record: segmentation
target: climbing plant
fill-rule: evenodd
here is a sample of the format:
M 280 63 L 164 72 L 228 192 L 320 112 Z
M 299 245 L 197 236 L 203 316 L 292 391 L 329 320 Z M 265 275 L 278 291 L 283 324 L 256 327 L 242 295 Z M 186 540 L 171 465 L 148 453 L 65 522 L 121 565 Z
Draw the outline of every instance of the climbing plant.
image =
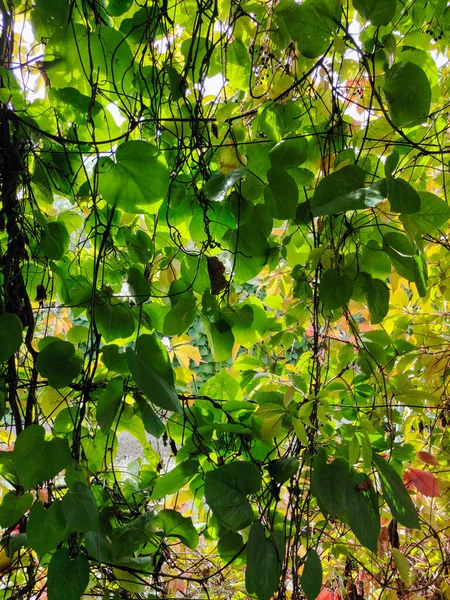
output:
M 439 0 L 0 0 L 0 419 L 0 570 L 3 599 L 176 598 L 347 600 L 450 597 L 448 384 L 450 380 L 449 329 L 450 259 L 448 187 L 450 6 Z M 135 439 L 142 451 L 128 462 L 119 454 L 124 432 Z

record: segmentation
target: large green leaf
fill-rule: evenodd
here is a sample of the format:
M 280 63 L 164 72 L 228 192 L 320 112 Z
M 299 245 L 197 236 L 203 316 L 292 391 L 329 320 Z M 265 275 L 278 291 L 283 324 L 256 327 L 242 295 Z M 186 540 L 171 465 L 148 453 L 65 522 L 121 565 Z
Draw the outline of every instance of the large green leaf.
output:
M 361 489 L 359 484 L 368 480 L 366 475 L 351 468 L 350 471 L 350 478 L 346 486 L 346 508 L 345 513 L 350 526 L 360 543 L 369 549 L 375 552 L 380 531 L 380 519 L 377 495 L 371 485 L 368 489 Z
M 224 200 L 228 192 L 238 181 L 244 177 L 246 173 L 246 169 L 242 168 L 238 168 L 227 174 L 224 174 L 218 171 L 213 174 L 203 187 L 203 192 L 207 199 L 217 202 L 220 202 Z
M 369 187 L 364 188 L 365 176 L 365 172 L 359 167 L 355 165 L 348 165 L 325 177 L 319 182 L 311 202 L 311 208 L 314 216 L 323 216 L 335 214 L 352 210 L 356 210 L 373 207 L 383 200 L 385 196 L 385 186 L 382 181 L 376 183 Z
M 157 514 L 153 522 L 154 527 L 157 529 L 161 529 L 166 537 L 176 537 L 184 544 L 191 549 L 195 549 L 199 542 L 199 536 L 192 522 L 192 517 L 183 517 L 178 511 L 170 509 L 164 509 Z
M 372 324 L 381 323 L 389 311 L 389 304 L 390 294 L 389 289 L 386 283 L 379 279 L 370 277 L 366 279 L 363 284 L 363 288 L 366 298 L 369 310 L 370 319 Z
M 53 556 L 49 564 L 48 569 L 47 587 L 49 600 L 80 600 L 89 582 L 90 567 L 87 557 L 81 554 L 77 555 L 74 559 L 71 559 L 71 551 L 67 548 L 60 548 Z
M 272 461 L 269 465 L 268 469 L 271 476 L 276 482 L 282 484 L 292 477 L 296 474 L 299 468 L 300 463 L 298 457 L 287 457 Z
M 99 525 L 99 518 L 97 506 L 95 498 L 89 487 L 83 483 L 78 481 L 73 486 L 65 495 L 62 502 L 62 508 L 64 516 L 71 531 L 86 532 L 98 529 Z
M 63 514 L 61 501 L 54 501 L 49 508 L 45 509 L 42 503 L 38 502 L 33 506 L 30 512 L 27 525 L 27 536 L 28 542 L 32 548 L 36 551 L 39 556 L 43 556 L 56 548 L 58 544 L 64 540 L 69 532 L 66 521 Z
M 327 464 L 327 454 L 322 448 L 315 457 L 312 480 L 312 492 L 316 496 L 320 509 L 334 517 L 344 512 L 346 504 L 345 489 L 348 484 L 350 476 L 350 465 L 344 459 L 338 458 L 334 460 L 331 464 Z
M 112 530 L 108 537 L 111 541 L 111 549 L 114 559 L 118 559 L 131 556 L 143 545 L 149 541 L 154 533 L 154 515 L 151 511 L 140 515 L 121 527 Z
M 30 508 L 33 502 L 33 495 L 29 492 L 19 496 L 12 492 L 8 492 L 3 498 L 0 507 L 0 527 L 7 528 L 16 524 Z
M 401 215 L 400 219 L 406 228 L 413 233 L 427 234 L 431 233 L 438 228 L 446 224 L 450 218 L 450 208 L 448 204 L 436 195 L 429 192 L 419 192 L 420 204 L 420 208 L 413 216 Z
M 247 527 L 253 521 L 253 510 L 246 496 L 258 492 L 261 486 L 261 475 L 257 467 L 247 462 L 235 461 L 206 473 L 205 478 L 205 498 L 218 521 L 230 530 L 235 531 Z
M 197 307 L 195 298 L 181 298 L 166 315 L 164 320 L 163 331 L 164 334 L 169 336 L 180 335 L 186 331 L 190 327 L 197 317 Z
M 36 368 L 40 375 L 47 378 L 51 386 L 57 388 L 63 388 L 70 384 L 80 373 L 82 365 L 82 358 L 76 351 L 75 346 L 71 343 L 55 338 L 39 352 L 36 364 Z
M 315 600 L 319 594 L 322 586 L 322 580 L 323 574 L 321 562 L 317 553 L 314 549 L 308 550 L 308 552 L 300 580 L 302 588 L 308 600 Z
M 353 282 L 351 277 L 345 273 L 339 273 L 334 269 L 327 269 L 322 275 L 319 287 L 319 297 L 325 310 L 333 310 L 342 307 L 350 301 L 353 291 Z
M 283 140 L 275 145 L 269 152 L 269 156 L 272 167 L 283 169 L 298 167 L 306 161 L 308 154 L 308 143 L 306 138 L 300 137 L 301 138 Z
M 169 180 L 169 172 L 165 161 L 152 144 L 139 140 L 122 143 L 118 148 L 116 154 L 116 163 L 108 170 L 99 175 L 99 191 L 109 204 L 130 213 L 141 213 L 155 210 L 153 206 L 156 202 L 163 200 L 167 192 Z
M 280 556 L 279 550 L 275 544 L 273 536 L 266 538 L 264 526 L 257 520 L 252 524 L 247 545 L 247 566 L 245 578 L 247 591 L 257 596 L 258 600 L 270 600 L 277 589 L 279 585 L 279 580 L 281 573 L 282 556 Z
M 130 337 L 133 333 L 135 329 L 135 323 L 132 313 L 128 304 L 120 303 L 114 304 L 107 300 L 101 300 L 95 306 L 94 313 L 96 325 L 99 332 L 103 337 L 106 343 L 110 343 L 116 340 Z
M 44 481 L 51 479 L 63 470 L 69 462 L 71 457 L 70 451 L 66 441 L 59 438 L 54 438 L 49 441 L 45 441 L 45 431 L 44 427 L 36 425 L 31 425 L 24 430 L 18 435 L 14 449 L 14 460 L 16 469 L 21 483 L 26 490 L 35 487 Z
M 388 25 L 394 16 L 396 9 L 396 0 L 353 0 L 354 7 L 365 19 L 370 20 L 373 25 L 377 26 Z
M 403 61 L 393 65 L 387 72 L 383 89 L 387 102 L 391 119 L 397 127 L 417 125 L 426 121 L 430 112 L 431 96 L 431 89 L 429 81 L 425 73 L 419 66 L 412 62 L 407 61 Z
M 398 474 L 383 457 L 373 451 L 372 458 L 379 475 L 384 499 L 385 499 L 391 511 L 393 517 L 400 523 L 406 527 L 413 529 L 420 529 L 418 514 L 406 489 L 401 478 Z
M 97 402 L 96 418 L 99 425 L 103 432 L 107 433 L 112 426 L 123 397 L 123 382 L 122 378 L 117 377 L 109 381 L 105 389 L 100 396 Z
M 138 338 L 135 351 L 128 347 L 126 352 L 129 370 L 137 386 L 147 397 L 155 405 L 167 410 L 182 413 L 182 408 L 173 385 L 173 375 L 168 360 L 167 354 L 163 349 L 162 345 L 158 342 L 154 336 L 144 334 Z
M 155 500 L 159 500 L 165 497 L 173 494 L 177 492 L 190 482 L 197 473 L 199 468 L 199 463 L 195 460 L 189 459 L 177 465 L 177 466 L 166 474 L 158 477 L 150 497 Z
M 267 177 L 269 185 L 265 189 L 265 202 L 274 218 L 283 220 L 285 219 L 294 218 L 298 202 L 298 188 L 294 178 L 281 168 L 273 167 L 267 173 Z
M 392 211 L 404 214 L 411 214 L 419 212 L 421 200 L 418 192 L 405 179 L 397 178 L 387 177 L 388 187 L 388 197 Z
M 0 362 L 3 362 L 7 360 L 12 356 L 20 349 L 22 342 L 22 337 L 23 333 L 21 321 L 15 314 L 9 313 L 4 313 L 0 315 Z
M 60 260 L 66 254 L 70 240 L 70 236 L 63 222 L 51 222 L 48 223 L 40 241 L 39 249 L 47 258 L 54 260 Z
M 235 280 L 241 283 L 249 280 L 256 276 L 267 262 L 269 257 L 270 248 L 266 238 L 258 228 L 249 224 L 243 224 L 237 230 L 229 229 L 223 239 L 228 242 L 230 251 L 233 253 L 232 260 L 234 270 Z

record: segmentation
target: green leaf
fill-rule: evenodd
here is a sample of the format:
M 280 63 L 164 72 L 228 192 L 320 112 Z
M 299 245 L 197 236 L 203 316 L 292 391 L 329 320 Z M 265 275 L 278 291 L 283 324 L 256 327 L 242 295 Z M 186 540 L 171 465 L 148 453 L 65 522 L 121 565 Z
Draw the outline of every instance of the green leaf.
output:
M 21 483 L 25 489 L 31 489 L 44 481 L 52 479 L 66 467 L 70 460 L 71 454 L 66 441 L 59 438 L 55 438 L 48 441 L 45 440 L 45 431 L 44 427 L 36 425 L 31 425 L 22 431 L 18 436 L 15 445 L 13 455 L 16 469 Z
M 299 198 L 297 185 L 292 176 L 282 169 L 277 167 L 272 167 L 267 173 L 267 177 L 269 185 L 265 189 L 264 198 L 265 196 L 265 202 L 274 218 L 282 220 L 294 218 Z
M 377 495 L 372 487 L 367 490 L 358 488 L 358 484 L 368 480 L 367 475 L 350 468 L 350 478 L 346 485 L 345 512 L 349 524 L 360 543 L 369 549 L 375 552 L 380 531 L 380 520 Z
M 119 146 L 116 153 L 116 163 L 108 170 L 99 175 L 99 191 L 103 196 L 107 203 L 129 213 L 139 213 L 153 211 L 155 203 L 163 200 L 167 193 L 169 181 L 169 171 L 162 156 L 152 144 L 139 140 L 134 140 L 123 143 Z
M 262 418 L 263 422 L 261 428 L 262 440 L 268 440 L 279 436 L 281 432 L 282 420 L 286 415 L 286 410 L 277 404 L 268 402 L 259 407 L 255 413 L 255 416 Z
M 389 289 L 385 282 L 376 278 L 365 279 L 363 284 L 363 288 L 369 310 L 370 319 L 372 324 L 381 323 L 386 316 L 389 310 L 389 304 L 390 294 Z
M 80 600 L 86 589 L 89 582 L 89 577 L 90 571 L 89 562 L 86 556 L 80 554 L 72 560 L 70 557 L 70 550 L 66 548 L 61 548 L 55 552 L 48 566 L 48 572 L 47 587 L 49 600 Z
M 164 424 L 155 412 L 147 400 L 143 397 L 137 396 L 136 399 L 138 406 L 142 416 L 142 421 L 144 425 L 145 430 L 151 435 L 157 438 L 161 437 L 165 430 L 165 426 Z
M 190 327 L 197 317 L 197 307 L 195 298 L 181 298 L 175 305 L 166 315 L 164 320 L 163 331 L 164 335 L 174 336 L 175 335 L 180 335 L 186 331 Z
M 339 514 L 345 512 L 346 502 L 345 489 L 349 485 L 350 477 L 350 465 L 344 459 L 338 458 L 334 460 L 331 464 L 327 464 L 327 454 L 322 448 L 315 457 L 312 480 L 312 492 L 317 499 L 319 506 L 323 512 L 328 513 L 334 518 Z
M 429 234 L 438 228 L 446 224 L 450 218 L 450 208 L 446 202 L 434 194 L 427 192 L 419 192 L 420 204 L 419 210 L 411 217 L 407 215 L 401 215 L 400 219 L 406 228 L 413 233 Z
M 300 5 L 294 2 L 286 2 L 280 3 L 279 11 L 282 17 L 289 34 L 295 42 L 297 42 L 299 52 L 307 58 L 316 58 L 323 54 L 327 49 L 331 36 L 339 24 L 340 18 L 340 7 L 337 2 L 330 0 L 307 0 Z
M 418 514 L 406 489 L 401 478 L 388 462 L 373 450 L 373 461 L 378 472 L 380 479 L 383 496 L 389 507 L 394 518 L 403 525 L 411 529 L 420 529 Z
M 261 486 L 261 475 L 257 467 L 247 462 L 235 461 L 208 472 L 205 476 L 205 498 L 214 515 L 220 523 L 232 531 L 236 531 L 247 527 L 253 521 L 253 510 L 246 496 L 258 492 Z
M 225 175 L 219 171 L 213 173 L 203 187 L 203 192 L 208 200 L 216 202 L 222 202 L 225 198 L 229 190 L 241 179 L 246 175 L 246 168 L 238 168 Z
M 129 371 L 125 352 L 119 352 L 119 346 L 112 344 L 110 345 L 106 345 L 102 347 L 101 352 L 102 352 L 101 357 L 103 363 L 109 371 L 113 371 L 122 375 L 128 375 Z
M 341 307 L 345 305 L 350 301 L 353 291 L 353 282 L 351 277 L 345 273 L 339 273 L 334 269 L 327 269 L 322 275 L 320 283 L 318 288 L 319 292 L 319 296 L 323 306 L 324 310 L 333 310 Z
M 62 502 L 58 500 L 53 502 L 47 510 L 39 501 L 33 506 L 30 512 L 27 525 L 27 537 L 29 545 L 35 550 L 37 554 L 41 557 L 53 550 L 65 539 L 68 533 L 67 525 L 62 510 Z
M 143 335 L 138 338 L 135 352 L 128 347 L 126 352 L 129 370 L 137 386 L 147 397 L 154 404 L 164 409 L 180 413 L 183 411 L 173 385 L 173 376 L 171 368 L 168 362 L 167 352 L 163 348 L 160 342 L 157 342 L 155 336 Z
M 92 492 L 88 486 L 78 480 L 65 495 L 62 501 L 62 508 L 64 516 L 71 531 L 86 532 L 98 529 L 99 525 L 99 518 L 96 500 Z
M 356 10 L 360 13 L 362 17 L 370 21 L 375 26 L 379 26 L 388 25 L 394 16 L 396 9 L 396 0 L 354 0 L 353 4 Z
M 401 127 L 405 126 L 409 127 L 426 122 L 430 111 L 431 97 L 431 89 L 429 81 L 425 73 L 419 66 L 412 62 L 407 61 L 403 61 L 393 65 L 393 67 L 387 71 L 383 91 L 386 98 L 391 119 L 397 127 Z
M 297 138 L 295 139 L 291 139 L 283 140 L 275 145 L 269 152 L 269 157 L 272 167 L 283 169 L 298 167 L 305 162 L 308 156 L 308 141 L 304 138 Z
M 127 274 L 127 283 L 131 290 L 134 299 L 137 304 L 140 304 L 147 301 L 150 296 L 150 284 L 144 276 L 140 269 L 136 267 L 129 267 Z
M 275 460 L 270 462 L 268 468 L 270 476 L 278 483 L 283 484 L 292 477 L 296 474 L 299 468 L 299 459 L 296 457 L 288 457 Z
M 235 281 L 238 283 L 246 282 L 257 275 L 268 261 L 270 248 L 266 238 L 260 230 L 253 225 L 247 224 L 243 224 L 237 230 L 229 229 L 224 237 L 224 241 L 228 242 L 229 246 L 231 252 L 235 253 L 233 258 Z
M 164 509 L 157 514 L 153 522 L 156 529 L 161 529 L 166 537 L 176 537 L 184 544 L 191 549 L 195 549 L 199 542 L 199 536 L 192 522 L 191 517 L 183 517 L 178 511 L 170 509 Z
M 190 459 L 181 463 L 165 475 L 159 476 L 151 493 L 151 499 L 158 500 L 171 495 L 177 492 L 188 484 L 198 472 L 199 464 L 196 460 L 190 460 Z
M 224 368 L 217 373 L 203 384 L 198 393 L 203 396 L 208 396 L 217 401 L 239 400 L 242 399 L 242 394 L 238 380 L 234 377 Z
M 0 527 L 5 528 L 11 527 L 17 523 L 30 508 L 33 502 L 33 495 L 30 493 L 26 493 L 22 495 L 18 496 L 13 492 L 8 492 L 3 498 L 0 507 Z
M 154 512 L 147 512 L 140 515 L 121 527 L 114 529 L 109 535 L 112 545 L 112 552 L 115 559 L 131 556 L 138 551 L 139 547 L 148 542 L 154 534 Z
M 265 529 L 259 520 L 253 522 L 250 532 L 247 544 L 247 566 L 245 578 L 247 591 L 252 594 L 256 594 L 258 600 L 270 600 L 278 588 L 281 571 L 281 557 L 272 537 L 267 538 L 265 534 Z
M 408 587 L 410 586 L 410 565 L 405 555 L 395 548 L 391 548 L 391 553 L 401 578 L 404 584 Z
M 19 318 L 14 313 L 4 313 L 0 315 L 0 362 L 5 362 L 19 350 L 21 346 L 23 333 L 22 324 Z
M 135 329 L 135 322 L 132 313 L 128 304 L 123 303 L 113 304 L 107 300 L 101 300 L 95 306 L 94 310 L 95 322 L 99 332 L 103 337 L 106 343 L 110 343 L 118 339 L 122 339 L 130 337 L 133 333 Z
M 52 260 L 59 260 L 63 258 L 67 251 L 70 241 L 70 237 L 65 225 L 61 222 L 49 222 L 43 234 L 40 242 L 39 249 L 46 257 Z
M 352 210 L 356 210 L 368 208 L 375 206 L 382 201 L 385 196 L 385 181 L 381 180 L 369 187 L 364 188 L 365 176 L 365 172 L 359 167 L 355 165 L 348 165 L 325 177 L 319 182 L 311 202 L 311 208 L 314 216 L 322 216 L 331 215 Z
M 112 426 L 123 397 L 123 379 L 118 377 L 109 381 L 105 389 L 100 396 L 97 402 L 96 418 L 99 425 L 103 432 L 107 433 Z
M 245 546 L 242 535 L 236 532 L 229 532 L 221 535 L 217 549 L 222 560 L 226 563 L 233 561 L 233 564 L 237 565 L 242 563 L 242 556 L 244 553 Z
M 406 181 L 400 178 L 395 179 L 387 177 L 388 187 L 388 198 L 392 211 L 404 214 L 411 214 L 419 212 L 421 201 L 418 192 Z
M 308 600 L 315 600 L 319 594 L 322 586 L 323 571 L 320 559 L 317 553 L 314 549 L 309 549 L 304 565 L 304 569 L 300 579 L 302 588 Z
M 68 386 L 80 373 L 83 361 L 81 356 L 76 353 L 75 347 L 71 342 L 54 339 L 39 352 L 36 363 L 36 368 L 40 375 L 47 378 L 51 386 L 58 389 Z

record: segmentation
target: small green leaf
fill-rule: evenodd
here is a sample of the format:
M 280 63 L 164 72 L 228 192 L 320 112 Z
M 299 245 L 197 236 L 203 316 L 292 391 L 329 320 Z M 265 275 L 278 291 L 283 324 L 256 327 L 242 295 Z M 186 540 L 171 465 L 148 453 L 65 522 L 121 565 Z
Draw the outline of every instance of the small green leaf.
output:
M 113 529 L 108 537 L 111 541 L 113 554 L 115 559 L 132 556 L 134 552 L 138 551 L 139 547 L 148 542 L 154 534 L 154 512 L 147 512 L 140 515 L 121 527 Z
M 48 577 L 47 582 L 48 596 L 49 600 L 80 600 L 89 582 L 89 577 L 90 571 L 89 562 L 86 556 L 79 554 L 73 561 L 70 557 L 70 550 L 66 548 L 61 548 L 56 551 L 51 560 L 48 567 Z
M 98 529 L 99 525 L 99 519 L 97 506 L 95 498 L 89 487 L 78 480 L 74 484 L 70 491 L 67 492 L 62 501 L 62 508 L 64 516 L 71 531 L 83 532 L 84 533 Z
M 236 532 L 229 532 L 221 535 L 217 548 L 220 556 L 223 562 L 228 563 L 232 561 L 235 566 L 242 563 L 245 546 L 242 535 Z
M 155 338 L 149 335 L 143 335 L 138 338 L 135 352 L 131 348 L 127 348 L 126 352 L 129 370 L 137 386 L 147 397 L 152 403 L 164 409 L 180 413 L 182 412 L 182 408 L 174 387 L 169 381 L 173 381 L 172 370 L 168 371 L 166 359 L 160 344 L 155 345 Z
M 225 175 L 219 171 L 215 172 L 205 184 L 203 188 L 203 192 L 207 199 L 217 202 L 222 202 L 225 198 L 229 190 L 241 179 L 246 175 L 246 168 L 238 168 Z
M 4 313 L 0 315 L 0 362 L 6 361 L 20 349 L 22 342 L 22 337 L 23 333 L 22 324 L 19 318 L 14 313 Z
M 389 311 L 389 304 L 390 294 L 389 289 L 385 282 L 379 279 L 371 278 L 364 281 L 363 288 L 366 298 L 369 310 L 370 318 L 372 324 L 381 323 Z
M 364 18 L 371 21 L 372 25 L 377 26 L 384 26 L 389 24 L 394 16 L 396 9 L 396 0 L 354 0 L 354 7 L 361 15 Z
M 149 283 L 141 271 L 141 270 L 136 267 L 129 267 L 127 274 L 127 283 L 130 288 L 135 301 L 138 304 L 145 302 L 149 299 L 150 295 L 150 287 Z
M 256 594 L 258 600 L 270 600 L 278 588 L 281 571 L 281 562 L 282 558 L 275 544 L 272 536 L 267 538 L 265 534 L 265 529 L 259 520 L 253 522 L 250 532 L 247 544 L 247 566 L 245 578 L 247 591 L 252 594 Z
M 408 587 L 410 586 L 410 565 L 407 558 L 400 551 L 395 548 L 391 548 L 391 553 L 396 565 L 401 578 L 404 584 Z
M 164 424 L 155 412 L 148 401 L 142 396 L 137 396 L 136 399 L 138 406 L 142 416 L 142 421 L 144 425 L 145 430 L 151 435 L 157 438 L 161 437 L 165 430 L 165 426 Z
M 33 502 L 33 494 L 28 493 L 18 496 L 13 492 L 8 492 L 3 498 L 0 507 L 0 527 L 5 528 L 11 527 L 17 523 L 30 508 Z
M 322 274 L 319 286 L 319 296 L 323 306 L 324 310 L 335 310 L 345 305 L 350 301 L 353 291 L 353 282 L 351 277 L 345 273 L 339 273 L 334 269 L 329 269 Z
M 167 192 L 169 181 L 169 171 L 163 157 L 152 144 L 139 140 L 134 140 L 123 143 L 119 146 L 116 153 L 116 162 L 108 171 L 99 174 L 99 191 L 103 196 L 107 203 L 129 213 L 140 213 L 155 210 L 152 206 L 157 202 L 163 200 Z
M 30 512 L 27 525 L 27 537 L 29 544 L 37 553 L 41 557 L 55 549 L 59 543 L 65 539 L 68 533 L 67 525 L 62 510 L 62 501 L 57 500 L 53 502 L 49 508 L 45 509 L 42 503 L 38 502 L 33 506 Z
M 299 459 L 296 457 L 288 457 L 271 461 L 268 468 L 270 476 L 278 483 L 283 484 L 292 477 L 296 474 L 299 468 Z
M 166 315 L 164 320 L 163 331 L 164 335 L 172 336 L 176 335 L 180 335 L 186 331 L 190 327 L 197 317 L 197 307 L 195 298 L 181 298 Z
M 317 553 L 314 549 L 309 549 L 304 566 L 304 569 L 300 579 L 302 588 L 308 600 L 315 600 L 319 594 L 322 586 L 323 571 L 320 559 Z
M 158 500 L 167 496 L 169 496 L 177 492 L 189 483 L 197 473 L 199 468 L 199 463 L 195 460 L 186 460 L 178 465 L 168 473 L 158 477 L 151 494 L 151 499 Z
M 375 452 L 373 452 L 373 461 L 379 474 L 383 496 L 387 503 L 391 511 L 393 517 L 401 524 L 411 529 L 420 529 L 418 516 L 409 494 L 406 489 L 401 478 L 385 459 Z
M 427 192 L 419 192 L 420 202 L 420 210 L 413 215 L 415 216 L 401 215 L 400 219 L 406 228 L 413 233 L 429 234 L 438 228 L 446 224 L 450 218 L 450 207 L 446 202 L 434 194 Z
M 308 141 L 304 138 L 299 138 L 295 139 L 291 139 L 283 140 L 275 145 L 269 152 L 269 157 L 272 167 L 276 167 L 282 169 L 286 169 L 294 167 L 298 167 L 305 162 L 308 156 Z
M 48 258 L 52 260 L 59 260 L 63 258 L 67 251 L 70 241 L 70 237 L 65 225 L 61 222 L 49 222 L 42 236 L 39 246 L 39 250 Z
M 263 440 L 268 440 L 279 436 L 281 431 L 283 417 L 286 416 L 286 410 L 277 404 L 271 403 L 269 402 L 259 407 L 255 413 L 255 416 L 262 418 L 263 422 L 261 428 L 261 433 Z
M 55 388 L 63 388 L 70 384 L 80 373 L 82 366 L 83 359 L 76 351 L 75 347 L 72 343 L 60 340 L 55 338 L 39 352 L 36 364 L 36 369 L 42 377 L 48 378 L 50 385 Z
M 357 488 L 359 483 L 367 481 L 368 477 L 364 473 L 358 472 L 352 467 L 350 470 L 350 478 L 346 484 L 345 495 L 345 514 L 352 530 L 361 544 L 375 552 L 380 530 L 380 520 L 377 495 L 372 487 L 367 490 Z
M 130 337 L 133 333 L 135 329 L 135 322 L 132 313 L 128 304 L 123 303 L 113 304 L 107 300 L 101 300 L 96 305 L 94 309 L 95 322 L 99 332 L 103 337 L 106 343 L 110 343 L 116 340 Z
M 123 382 L 122 378 L 114 378 L 108 382 L 107 386 L 100 396 L 97 402 L 97 407 L 96 416 L 98 424 L 104 433 L 107 433 L 112 426 L 123 397 Z
M 431 97 L 431 89 L 429 81 L 425 73 L 419 66 L 412 62 L 407 61 L 403 61 L 393 65 L 393 67 L 387 71 L 383 89 L 387 102 L 391 119 L 397 127 L 401 127 L 405 126 L 409 127 L 426 122 L 430 111 Z
M 292 176 L 282 169 L 277 167 L 272 167 L 267 173 L 267 177 L 269 185 L 265 189 L 265 202 L 274 218 L 282 220 L 294 218 L 295 216 L 299 196 L 298 192 L 298 188 L 296 183 Z
M 220 467 L 212 471 L 208 471 L 205 476 L 205 498 L 214 515 L 220 523 L 232 531 L 236 531 L 247 527 L 253 521 L 253 510 L 246 496 L 258 492 L 261 486 L 261 475 L 257 467 L 247 462 L 235 461 Z
M 22 485 L 26 489 L 30 489 L 47 480 L 51 479 L 63 470 L 69 462 L 71 457 L 70 451 L 66 441 L 59 438 L 55 438 L 48 441 L 45 440 L 45 431 L 44 427 L 36 425 L 31 425 L 22 431 L 18 436 L 16 441 L 13 455 L 16 469 Z
M 192 522 L 191 517 L 183 517 L 178 511 L 170 509 L 164 509 L 157 514 L 153 522 L 154 527 L 158 529 L 162 529 L 166 537 L 176 537 L 184 544 L 191 549 L 195 549 L 199 542 L 199 536 Z

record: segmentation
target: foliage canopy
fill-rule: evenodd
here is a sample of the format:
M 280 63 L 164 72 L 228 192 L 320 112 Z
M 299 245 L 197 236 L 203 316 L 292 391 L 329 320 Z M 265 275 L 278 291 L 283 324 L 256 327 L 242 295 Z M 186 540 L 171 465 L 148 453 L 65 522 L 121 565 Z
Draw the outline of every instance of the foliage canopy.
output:
M 0 0 L 2 30 L 0 36 L 0 442 L 1 591 L 3 599 L 158 598 L 179 597 L 333 600 L 362 598 L 441 598 L 449 595 L 448 480 L 449 283 L 448 118 L 450 6 L 443 0 L 71 0 Z M 128 462 L 117 459 L 124 432 L 142 445 L 142 456 Z

